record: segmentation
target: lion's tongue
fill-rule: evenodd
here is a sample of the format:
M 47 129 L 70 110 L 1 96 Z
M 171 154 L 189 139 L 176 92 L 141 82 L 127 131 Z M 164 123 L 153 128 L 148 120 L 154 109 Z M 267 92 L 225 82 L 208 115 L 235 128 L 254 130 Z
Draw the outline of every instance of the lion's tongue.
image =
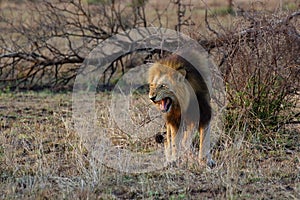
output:
M 169 102 L 169 100 L 167 97 L 166 99 L 162 99 L 161 101 L 160 108 L 162 111 L 166 111 L 167 110 L 167 106 Z

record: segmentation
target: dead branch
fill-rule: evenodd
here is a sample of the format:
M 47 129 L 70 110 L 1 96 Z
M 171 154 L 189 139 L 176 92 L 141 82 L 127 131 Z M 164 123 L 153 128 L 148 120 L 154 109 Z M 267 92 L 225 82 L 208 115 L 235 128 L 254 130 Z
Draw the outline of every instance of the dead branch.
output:
M 111 36 L 121 31 L 140 26 L 147 26 L 145 11 L 146 0 L 133 2 L 130 6 L 118 1 L 102 4 L 93 4 L 89 5 L 79 0 L 70 1 L 58 0 L 57 1 L 27 2 L 19 6 L 20 10 L 14 10 L 17 8 L 3 8 L 6 12 L 0 12 L 0 24 L 6 28 L 1 30 L 0 41 L 0 79 L 1 83 L 0 87 L 23 88 L 44 87 L 65 87 L 64 83 L 69 82 L 69 87 L 73 87 L 71 77 L 75 77 L 77 70 L 81 65 L 87 55 L 101 42 Z M 14 18 L 14 13 L 25 13 Z

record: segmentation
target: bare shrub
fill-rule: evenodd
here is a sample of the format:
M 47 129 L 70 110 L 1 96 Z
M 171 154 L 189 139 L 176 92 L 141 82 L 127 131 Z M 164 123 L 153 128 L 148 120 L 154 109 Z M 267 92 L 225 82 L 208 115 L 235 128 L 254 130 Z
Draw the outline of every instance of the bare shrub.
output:
M 102 41 L 111 36 L 121 31 L 140 26 L 147 26 L 144 8 L 146 1 L 134 1 L 130 4 L 122 3 L 122 1 L 107 1 L 106 3 L 88 4 L 79 0 L 69 1 L 60 0 L 56 1 L 44 1 L 20 3 L 20 7 L 13 4 L 3 8 L 0 15 L 0 24 L 2 31 L 0 38 L 0 62 L 1 66 L 0 71 L 1 83 L 0 87 L 21 88 L 33 89 L 38 88 L 51 88 L 70 87 L 72 82 L 76 76 L 77 70 L 90 51 Z
M 246 137 L 250 138 L 257 142 L 267 139 L 273 133 L 283 128 L 286 124 L 293 123 L 299 123 L 299 109 L 295 108 L 299 106 L 300 70 L 300 62 L 299 58 L 300 46 L 299 24 L 299 20 L 297 18 L 300 14 L 299 12 L 288 14 L 275 14 L 252 12 L 244 12 L 240 19 L 234 25 L 231 30 L 227 29 L 223 32 L 211 29 L 207 21 L 209 29 L 215 33 L 216 37 L 211 43 L 208 43 L 207 48 L 211 50 L 213 55 L 220 61 L 220 69 L 224 76 L 228 97 L 227 132 L 232 133 L 239 131 L 244 132 Z
M 144 27 L 156 25 L 162 26 L 163 21 L 169 19 L 163 19 L 167 9 L 172 5 L 177 5 L 178 21 L 176 27 L 179 31 L 181 26 L 189 26 L 191 20 L 191 16 L 186 16 L 186 10 L 191 11 L 191 5 L 177 1 L 172 1 L 168 2 L 167 7 L 163 11 L 150 7 L 151 17 L 147 19 L 145 10 L 148 0 L 134 0 L 122 1 L 118 0 L 108 1 L 90 1 L 90 4 L 85 1 L 77 0 L 66 1 L 62 0 L 55 1 L 26 1 L 18 3 L 9 3 L 1 8 L 0 21 L 1 34 L 0 37 L 0 88 L 19 89 L 42 89 L 47 88 L 56 90 L 57 89 L 71 88 L 78 71 L 77 71 L 81 64 L 91 51 L 93 49 L 104 40 L 118 33 L 138 27 Z M 124 68 L 128 67 L 123 62 L 129 58 L 118 58 L 114 63 L 105 70 L 105 78 L 104 83 L 109 83 L 113 74 L 120 71 L 124 74 Z

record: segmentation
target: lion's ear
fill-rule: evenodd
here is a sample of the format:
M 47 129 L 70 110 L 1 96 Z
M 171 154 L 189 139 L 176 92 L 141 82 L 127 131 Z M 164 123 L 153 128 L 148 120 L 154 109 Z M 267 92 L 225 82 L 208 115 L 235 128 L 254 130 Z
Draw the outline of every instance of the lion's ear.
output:
M 178 81 L 182 82 L 182 80 L 183 82 L 185 78 L 187 73 L 185 69 L 184 68 L 180 68 L 177 70 L 180 74 L 178 77 Z

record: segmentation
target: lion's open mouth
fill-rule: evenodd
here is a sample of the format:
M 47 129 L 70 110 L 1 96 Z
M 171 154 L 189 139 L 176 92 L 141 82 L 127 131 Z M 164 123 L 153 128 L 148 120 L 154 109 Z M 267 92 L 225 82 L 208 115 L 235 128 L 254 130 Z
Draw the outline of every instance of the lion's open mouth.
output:
M 165 98 L 164 98 L 158 102 L 157 102 L 160 106 L 160 110 L 163 112 L 169 112 L 172 104 L 172 99 L 168 97 L 167 97 Z

